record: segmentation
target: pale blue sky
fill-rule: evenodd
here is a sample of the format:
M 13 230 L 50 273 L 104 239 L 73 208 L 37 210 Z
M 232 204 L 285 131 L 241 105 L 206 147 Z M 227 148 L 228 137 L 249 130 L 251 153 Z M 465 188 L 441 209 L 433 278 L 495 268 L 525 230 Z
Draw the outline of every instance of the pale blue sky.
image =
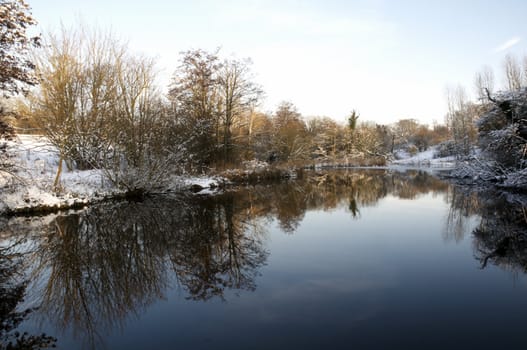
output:
M 427 123 L 443 120 L 446 109 L 444 94 L 445 86 L 461 83 L 472 93 L 474 73 L 486 64 L 494 68 L 498 85 L 502 84 L 501 63 L 505 54 L 512 53 L 522 57 L 527 54 L 527 1 L 397 0 L 316 1 L 284 0 L 259 1 L 255 0 L 216 1 L 212 0 L 151 0 L 147 1 L 119 0 L 27 0 L 43 31 L 58 29 L 62 21 L 67 27 L 82 18 L 83 22 L 105 28 L 111 27 L 114 33 L 127 40 L 133 50 L 157 57 L 161 72 L 160 83 L 164 89 L 178 64 L 179 52 L 193 48 L 213 49 L 220 46 L 223 54 L 252 58 L 256 79 L 263 87 L 267 96 L 262 106 L 264 111 L 272 111 L 281 100 L 288 100 L 294 103 L 305 116 L 326 115 L 342 121 L 353 108 L 361 112 L 361 120 L 373 120 L 380 123 L 390 123 L 402 118 L 415 118 Z

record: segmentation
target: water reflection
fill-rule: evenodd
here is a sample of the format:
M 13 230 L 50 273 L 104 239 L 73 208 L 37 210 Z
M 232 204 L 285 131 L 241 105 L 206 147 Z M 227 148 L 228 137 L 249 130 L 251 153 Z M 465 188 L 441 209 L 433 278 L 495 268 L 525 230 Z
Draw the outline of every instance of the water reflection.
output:
M 255 290 L 255 279 L 258 274 L 258 268 L 264 264 L 268 254 L 264 245 L 264 235 L 262 227 L 253 215 L 246 208 L 235 201 L 235 195 L 231 193 L 211 200 L 202 202 L 183 211 L 184 215 L 173 225 L 179 225 L 179 231 L 175 237 L 174 248 L 167 252 L 168 257 L 180 283 L 187 289 L 190 298 L 198 300 L 206 300 L 216 296 L 223 297 L 224 289 L 236 289 Z
M 451 199 L 451 207 L 449 219 L 450 230 L 458 239 L 462 238 L 463 227 L 467 217 L 477 214 L 481 218 L 477 226 L 472 232 L 475 258 L 480 262 L 481 268 L 485 268 L 491 263 L 502 268 L 523 273 L 527 272 L 527 196 L 502 192 L 495 190 L 467 193 L 467 189 L 453 187 Z
M 449 193 L 449 201 L 451 205 L 447 221 L 447 228 L 445 232 L 445 239 L 462 240 L 467 232 L 467 223 L 471 217 L 477 216 L 479 218 L 476 228 L 472 230 L 474 257 L 479 261 L 482 269 L 486 268 L 490 264 L 498 266 L 504 269 L 523 273 L 527 272 L 527 197 L 523 195 L 504 192 L 497 189 L 487 189 L 483 191 L 473 191 L 465 187 L 452 187 Z
M 71 213 L 32 219 L 17 218 L 4 223 L 0 230 L 10 236 L 28 240 L 32 245 L 26 245 L 26 265 L 31 274 L 32 288 L 44 322 L 52 321 L 57 329 L 72 332 L 75 339 L 82 339 L 87 347 L 98 348 L 105 336 L 117 328 L 125 328 L 128 317 L 141 315 L 152 303 L 164 297 L 167 290 L 177 287 L 182 289 L 186 298 L 193 300 L 225 299 L 227 291 L 255 291 L 261 267 L 266 264 L 269 254 L 266 247 L 268 222 L 276 220 L 284 233 L 294 233 L 308 210 L 332 210 L 342 207 L 346 208 L 352 218 L 359 219 L 364 208 L 374 206 L 383 198 L 391 196 L 403 199 L 414 199 L 426 193 L 440 194 L 449 190 L 448 185 L 425 172 L 413 171 L 402 173 L 385 170 L 354 171 L 308 173 L 297 181 L 270 186 L 258 186 L 208 198 L 149 198 L 142 202 L 106 204 Z M 449 192 L 452 208 L 448 226 L 456 237 L 462 237 L 463 230 L 455 225 L 469 210 L 476 210 L 473 201 L 460 194 Z M 498 241 L 478 246 L 484 264 L 498 261 L 502 250 Z M 479 238 L 481 242 L 492 241 L 486 233 Z M 519 245 L 519 237 L 506 243 Z
M 24 242 L 20 240 L 13 240 L 6 237 L 0 249 L 0 347 L 3 349 L 34 349 L 54 346 L 56 340 L 54 337 L 44 334 L 32 334 L 25 332 L 21 333 L 17 329 L 21 323 L 29 317 L 35 310 L 35 308 L 20 308 L 19 304 L 23 303 L 27 286 L 27 282 L 23 277 L 21 273 L 23 261 L 23 255 L 19 253 L 18 249 Z
M 164 292 L 170 287 L 170 276 L 176 276 L 178 285 L 185 290 L 189 299 L 206 300 L 212 297 L 222 297 L 225 289 L 254 290 L 258 269 L 265 261 L 268 254 L 264 246 L 258 223 L 244 210 L 235 204 L 234 195 L 230 194 L 205 202 L 170 200 L 164 199 L 161 205 L 158 200 L 150 199 L 140 203 L 123 203 L 97 206 L 83 211 L 67 215 L 61 215 L 42 227 L 38 235 L 31 238 L 37 243 L 31 253 L 33 269 L 32 281 L 46 280 L 42 291 L 41 312 L 48 318 L 55 321 L 59 329 L 72 329 L 80 334 L 87 344 L 94 347 L 105 337 L 100 331 L 108 332 L 114 327 L 122 327 L 128 315 L 139 315 L 148 305 L 162 297 Z
M 415 199 L 420 195 L 430 193 L 437 194 L 445 192 L 449 185 L 426 172 L 411 170 L 404 173 L 381 169 L 371 170 L 359 171 L 337 171 L 308 173 L 302 180 L 291 183 L 286 183 L 259 191 L 256 200 L 264 206 L 269 215 L 276 217 L 283 231 L 293 233 L 307 210 L 331 210 L 344 205 L 349 211 L 352 217 L 359 218 L 361 208 L 374 206 L 382 199 L 389 195 L 403 199 Z
M 462 241 L 467 233 L 470 233 L 470 219 L 480 214 L 480 201 L 477 192 L 470 191 L 470 188 L 461 188 L 452 186 L 448 189 L 447 196 L 447 202 L 450 203 L 450 209 L 447 216 L 443 237 L 446 241 L 453 241 L 458 242 Z

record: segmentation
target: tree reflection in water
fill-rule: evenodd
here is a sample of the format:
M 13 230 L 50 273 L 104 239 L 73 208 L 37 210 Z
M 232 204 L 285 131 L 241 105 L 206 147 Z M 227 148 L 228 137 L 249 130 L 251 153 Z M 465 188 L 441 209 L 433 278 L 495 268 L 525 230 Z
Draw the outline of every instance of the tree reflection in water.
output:
M 52 222 L 43 227 L 43 232 L 32 238 L 39 241 L 32 255 L 34 261 L 33 280 L 41 280 L 43 276 L 49 276 L 42 293 L 41 312 L 47 317 L 57 322 L 58 328 L 82 332 L 89 347 L 94 347 L 104 336 L 98 332 L 122 326 L 128 315 L 141 313 L 146 306 L 162 297 L 169 286 L 171 271 L 175 272 L 178 283 L 192 299 L 205 300 L 215 296 L 222 297 L 225 289 L 239 289 L 254 290 L 258 269 L 265 261 L 268 254 L 264 247 L 258 224 L 242 208 L 235 206 L 234 195 L 226 195 L 207 201 L 158 200 L 150 199 L 140 203 L 122 203 L 97 206 L 73 214 L 57 216 Z
M 472 232 L 475 258 L 480 262 L 482 268 L 486 268 L 490 263 L 505 269 L 523 273 L 527 272 L 527 196 L 502 192 L 496 189 L 477 192 L 470 192 L 465 188 L 457 188 L 453 187 L 450 195 L 451 205 L 447 232 L 453 233 L 456 239 L 461 239 L 463 230 L 466 225 L 466 219 L 471 216 L 476 215 L 480 216 L 477 226 Z
M 453 241 L 458 242 L 462 241 L 470 229 L 469 223 L 471 218 L 479 215 L 480 203 L 477 193 L 469 190 L 468 187 L 465 192 L 460 188 L 452 186 L 449 189 L 447 193 L 447 202 L 450 203 L 450 209 L 447 216 L 443 238 L 447 241 Z
M 24 300 L 27 285 L 27 281 L 21 276 L 21 269 L 23 255 L 18 252 L 18 248 L 23 242 L 14 240 L 7 238 L 0 247 L 0 349 L 36 349 L 50 347 L 54 347 L 56 342 L 54 337 L 44 334 L 33 335 L 26 332 L 21 333 L 17 329 L 21 323 L 31 315 L 35 310 L 34 308 L 25 308 L 21 309 L 19 306 Z
M 299 181 L 281 184 L 261 190 L 256 189 L 257 197 L 256 203 L 263 206 L 262 211 L 266 211 L 268 216 L 276 218 L 284 232 L 293 233 L 307 210 L 332 210 L 344 205 L 349 211 L 352 217 L 356 218 L 360 217 L 360 208 L 374 206 L 382 199 L 389 195 L 404 199 L 414 199 L 421 195 L 429 193 L 437 194 L 447 192 L 448 184 L 424 171 L 410 170 L 404 173 L 383 169 L 370 169 L 365 170 L 318 172 L 308 173 Z
M 385 170 L 352 171 L 313 172 L 296 181 L 267 186 L 258 186 L 211 197 L 165 198 L 149 198 L 141 202 L 122 202 L 94 206 L 81 211 L 42 218 L 12 220 L 0 230 L 24 235 L 33 243 L 28 252 L 27 266 L 31 271 L 33 281 L 43 281 L 43 287 L 33 286 L 36 292 L 43 320 L 52 319 L 59 329 L 71 330 L 77 338 L 83 338 L 88 347 L 97 347 L 106 333 L 117 327 L 123 327 L 128 316 L 141 314 L 147 306 L 162 297 L 171 286 L 174 277 L 189 299 L 196 300 L 223 299 L 227 290 L 255 290 L 260 267 L 264 265 L 267 259 L 265 223 L 276 219 L 284 232 L 293 234 L 308 210 L 330 210 L 342 206 L 348 209 L 352 217 L 359 218 L 361 208 L 374 205 L 388 195 L 411 199 L 427 193 L 444 193 L 449 185 L 424 172 L 414 171 L 402 173 Z
M 214 296 L 223 297 L 224 289 L 234 289 L 255 290 L 255 279 L 258 274 L 258 268 L 264 264 L 268 254 L 264 247 L 263 234 L 262 229 L 255 217 L 245 210 L 245 206 L 235 200 L 235 193 L 228 193 L 223 196 L 204 201 L 193 207 L 189 210 L 185 210 L 185 215 L 173 225 L 179 225 L 178 235 L 173 235 L 174 242 L 174 249 L 170 249 L 167 254 L 180 283 L 186 288 L 191 299 L 206 300 Z

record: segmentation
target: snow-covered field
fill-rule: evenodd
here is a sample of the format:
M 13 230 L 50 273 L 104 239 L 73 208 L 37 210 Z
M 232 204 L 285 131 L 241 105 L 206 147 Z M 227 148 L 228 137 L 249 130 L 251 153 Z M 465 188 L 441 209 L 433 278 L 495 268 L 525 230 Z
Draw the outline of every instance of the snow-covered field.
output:
M 7 141 L 8 153 L 12 156 L 14 177 L 0 171 L 0 213 L 10 211 L 17 211 L 37 207 L 70 207 L 74 205 L 80 205 L 98 201 L 105 198 L 121 194 L 123 191 L 117 189 L 108 181 L 100 170 L 68 170 L 64 163 L 60 183 L 60 188 L 58 192 L 53 191 L 53 186 L 59 162 L 59 155 L 55 148 L 48 143 L 44 137 L 32 135 L 18 135 L 16 141 Z M 170 190 L 182 190 L 196 185 L 205 190 L 216 188 L 219 180 L 208 177 L 188 177 L 174 176 L 174 180 Z
M 399 152 L 397 155 L 399 159 L 392 161 L 392 165 L 402 166 L 423 167 L 427 167 L 447 169 L 451 169 L 455 167 L 456 160 L 454 156 L 439 158 L 435 158 L 435 154 L 437 153 L 437 148 L 438 147 L 434 146 L 423 152 L 420 152 L 412 156 L 407 153 Z

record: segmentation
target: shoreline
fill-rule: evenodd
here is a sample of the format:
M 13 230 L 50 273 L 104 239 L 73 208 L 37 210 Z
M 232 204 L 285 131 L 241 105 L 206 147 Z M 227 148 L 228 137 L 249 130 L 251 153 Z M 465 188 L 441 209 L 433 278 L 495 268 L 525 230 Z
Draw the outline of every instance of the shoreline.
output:
M 4 202 L 0 210 L 0 217 L 35 216 L 57 213 L 63 211 L 79 209 L 105 202 L 129 200 L 138 201 L 150 196 L 160 196 L 177 194 L 184 195 L 194 195 L 207 196 L 221 193 L 225 190 L 238 187 L 301 179 L 305 172 L 316 171 L 349 170 L 391 170 L 401 172 L 408 170 L 421 170 L 437 175 L 441 172 L 448 171 L 444 168 L 417 167 L 407 166 L 389 166 L 336 166 L 289 168 L 278 168 L 255 171 L 236 169 L 219 176 L 205 177 L 190 177 L 179 179 L 175 184 L 159 191 L 145 192 L 140 190 L 126 191 L 106 189 L 103 194 L 99 194 L 96 189 L 90 193 L 79 196 L 63 195 L 57 195 L 43 189 L 33 197 L 26 197 L 21 191 L 32 192 L 30 187 L 21 188 L 17 197 L 18 202 L 14 203 L 10 206 Z M 43 193 L 48 200 L 42 200 Z

